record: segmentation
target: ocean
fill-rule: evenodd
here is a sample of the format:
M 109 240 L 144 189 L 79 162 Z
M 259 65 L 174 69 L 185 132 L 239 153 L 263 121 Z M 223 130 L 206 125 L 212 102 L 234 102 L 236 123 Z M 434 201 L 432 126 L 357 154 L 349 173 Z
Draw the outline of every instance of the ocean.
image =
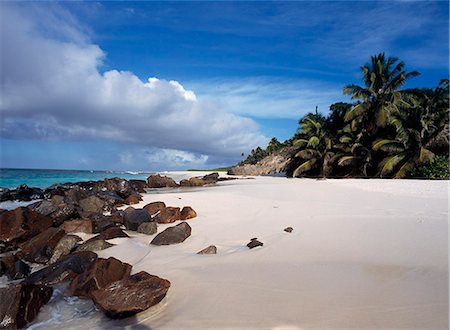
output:
M 42 169 L 6 169 L 2 168 L 0 171 L 0 187 L 5 188 L 15 188 L 23 184 L 33 187 L 45 188 L 56 183 L 78 182 L 94 180 L 101 180 L 107 178 L 118 177 L 126 179 L 141 179 L 145 180 L 149 175 L 156 172 L 142 172 L 120 171 L 97 171 L 75 170 L 64 170 Z

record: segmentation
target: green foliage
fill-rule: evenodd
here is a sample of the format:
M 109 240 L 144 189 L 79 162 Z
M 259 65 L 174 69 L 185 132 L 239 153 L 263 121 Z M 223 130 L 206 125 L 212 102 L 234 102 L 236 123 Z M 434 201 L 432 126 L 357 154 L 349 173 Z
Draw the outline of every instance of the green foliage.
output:
M 448 157 L 444 156 L 436 156 L 430 163 L 423 165 L 418 168 L 417 175 L 420 177 L 430 179 L 450 179 L 450 163 Z
M 401 178 L 418 175 L 428 178 L 449 178 L 449 80 L 443 78 L 435 88 L 420 88 L 400 90 L 407 80 L 418 75 L 416 71 L 406 72 L 404 63 L 393 57 L 387 57 L 383 54 L 372 56 L 370 62 L 361 67 L 363 87 L 353 84 L 345 86 L 343 92 L 357 101 L 353 104 L 341 102 L 331 105 L 327 116 L 317 112 L 307 114 L 299 120 L 299 128 L 293 137 L 281 144 L 274 137 L 265 150 L 258 148 L 252 151 L 243 163 L 255 164 L 266 156 L 287 145 L 292 146 L 291 161 L 287 170 L 287 176 L 364 177 Z

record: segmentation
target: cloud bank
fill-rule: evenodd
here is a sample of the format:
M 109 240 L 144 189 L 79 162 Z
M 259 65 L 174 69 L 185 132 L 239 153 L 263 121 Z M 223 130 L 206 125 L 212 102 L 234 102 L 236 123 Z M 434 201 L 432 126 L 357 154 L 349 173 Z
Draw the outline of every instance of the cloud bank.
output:
M 258 145 L 263 145 L 268 139 L 258 131 L 258 125 L 250 119 L 224 111 L 218 104 L 197 97 L 193 91 L 187 90 L 178 81 L 169 81 L 152 77 L 144 82 L 131 72 L 115 70 L 101 71 L 106 55 L 100 47 L 90 41 L 88 31 L 68 12 L 58 6 L 16 5 L 1 3 L 1 97 L 0 104 L 2 137 L 12 139 L 18 138 L 54 140 L 94 140 L 101 139 L 123 143 L 136 143 L 162 149 L 148 161 L 162 160 L 184 162 L 199 162 L 208 160 L 207 154 L 216 157 L 233 157 Z M 124 154 L 121 159 L 125 164 L 131 158 Z

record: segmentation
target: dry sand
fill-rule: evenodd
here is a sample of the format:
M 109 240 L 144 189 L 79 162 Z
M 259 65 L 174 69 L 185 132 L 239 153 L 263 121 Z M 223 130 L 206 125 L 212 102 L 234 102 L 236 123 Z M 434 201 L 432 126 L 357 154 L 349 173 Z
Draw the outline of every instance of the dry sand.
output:
M 160 200 L 171 206 L 192 206 L 198 213 L 198 217 L 189 221 L 193 235 L 182 244 L 170 246 L 148 246 L 153 236 L 137 235 L 132 240 L 120 238 L 111 241 L 119 245 L 100 252 L 101 257 L 114 256 L 132 264 L 134 273 L 143 270 L 168 279 L 173 283 L 168 295 L 160 305 L 138 315 L 134 321 L 153 329 L 169 328 L 174 329 L 249 328 L 282 329 L 327 328 L 448 328 L 448 181 L 376 180 L 332 180 L 292 179 L 269 177 L 258 177 L 252 180 L 222 182 L 216 187 L 206 188 L 200 191 L 157 194 L 148 194 L 137 207 Z M 212 244 L 218 247 L 218 255 L 197 255 L 196 252 Z M 250 250 L 245 246 L 253 236 L 263 242 L 264 246 Z M 291 234 L 283 231 L 287 225 L 295 228 Z M 113 324 L 117 326 L 130 325 L 128 320 Z M 190 174 L 176 173 L 177 179 Z M 165 228 L 170 225 L 159 225 L 159 232 Z

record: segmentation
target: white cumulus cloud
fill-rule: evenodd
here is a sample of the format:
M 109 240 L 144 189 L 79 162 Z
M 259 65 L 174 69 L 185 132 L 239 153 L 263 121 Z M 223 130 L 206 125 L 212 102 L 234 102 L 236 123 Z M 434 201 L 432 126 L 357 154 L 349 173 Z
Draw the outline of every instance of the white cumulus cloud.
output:
M 131 72 L 117 70 L 101 71 L 103 62 L 107 55 L 100 47 L 90 41 L 88 33 L 72 15 L 57 5 L 48 5 L 43 9 L 41 5 L 1 3 L 1 91 L 0 110 L 2 122 L 1 136 L 11 138 L 44 139 L 104 139 L 118 142 L 135 143 L 162 149 L 160 156 L 182 162 L 192 157 L 191 161 L 206 161 L 208 155 L 219 157 L 234 157 L 258 145 L 264 145 L 268 139 L 260 133 L 257 124 L 250 119 L 227 112 L 217 103 L 197 97 L 194 91 L 186 90 L 180 82 L 152 77 L 145 82 Z M 125 162 L 129 159 L 125 156 L 120 159 Z

